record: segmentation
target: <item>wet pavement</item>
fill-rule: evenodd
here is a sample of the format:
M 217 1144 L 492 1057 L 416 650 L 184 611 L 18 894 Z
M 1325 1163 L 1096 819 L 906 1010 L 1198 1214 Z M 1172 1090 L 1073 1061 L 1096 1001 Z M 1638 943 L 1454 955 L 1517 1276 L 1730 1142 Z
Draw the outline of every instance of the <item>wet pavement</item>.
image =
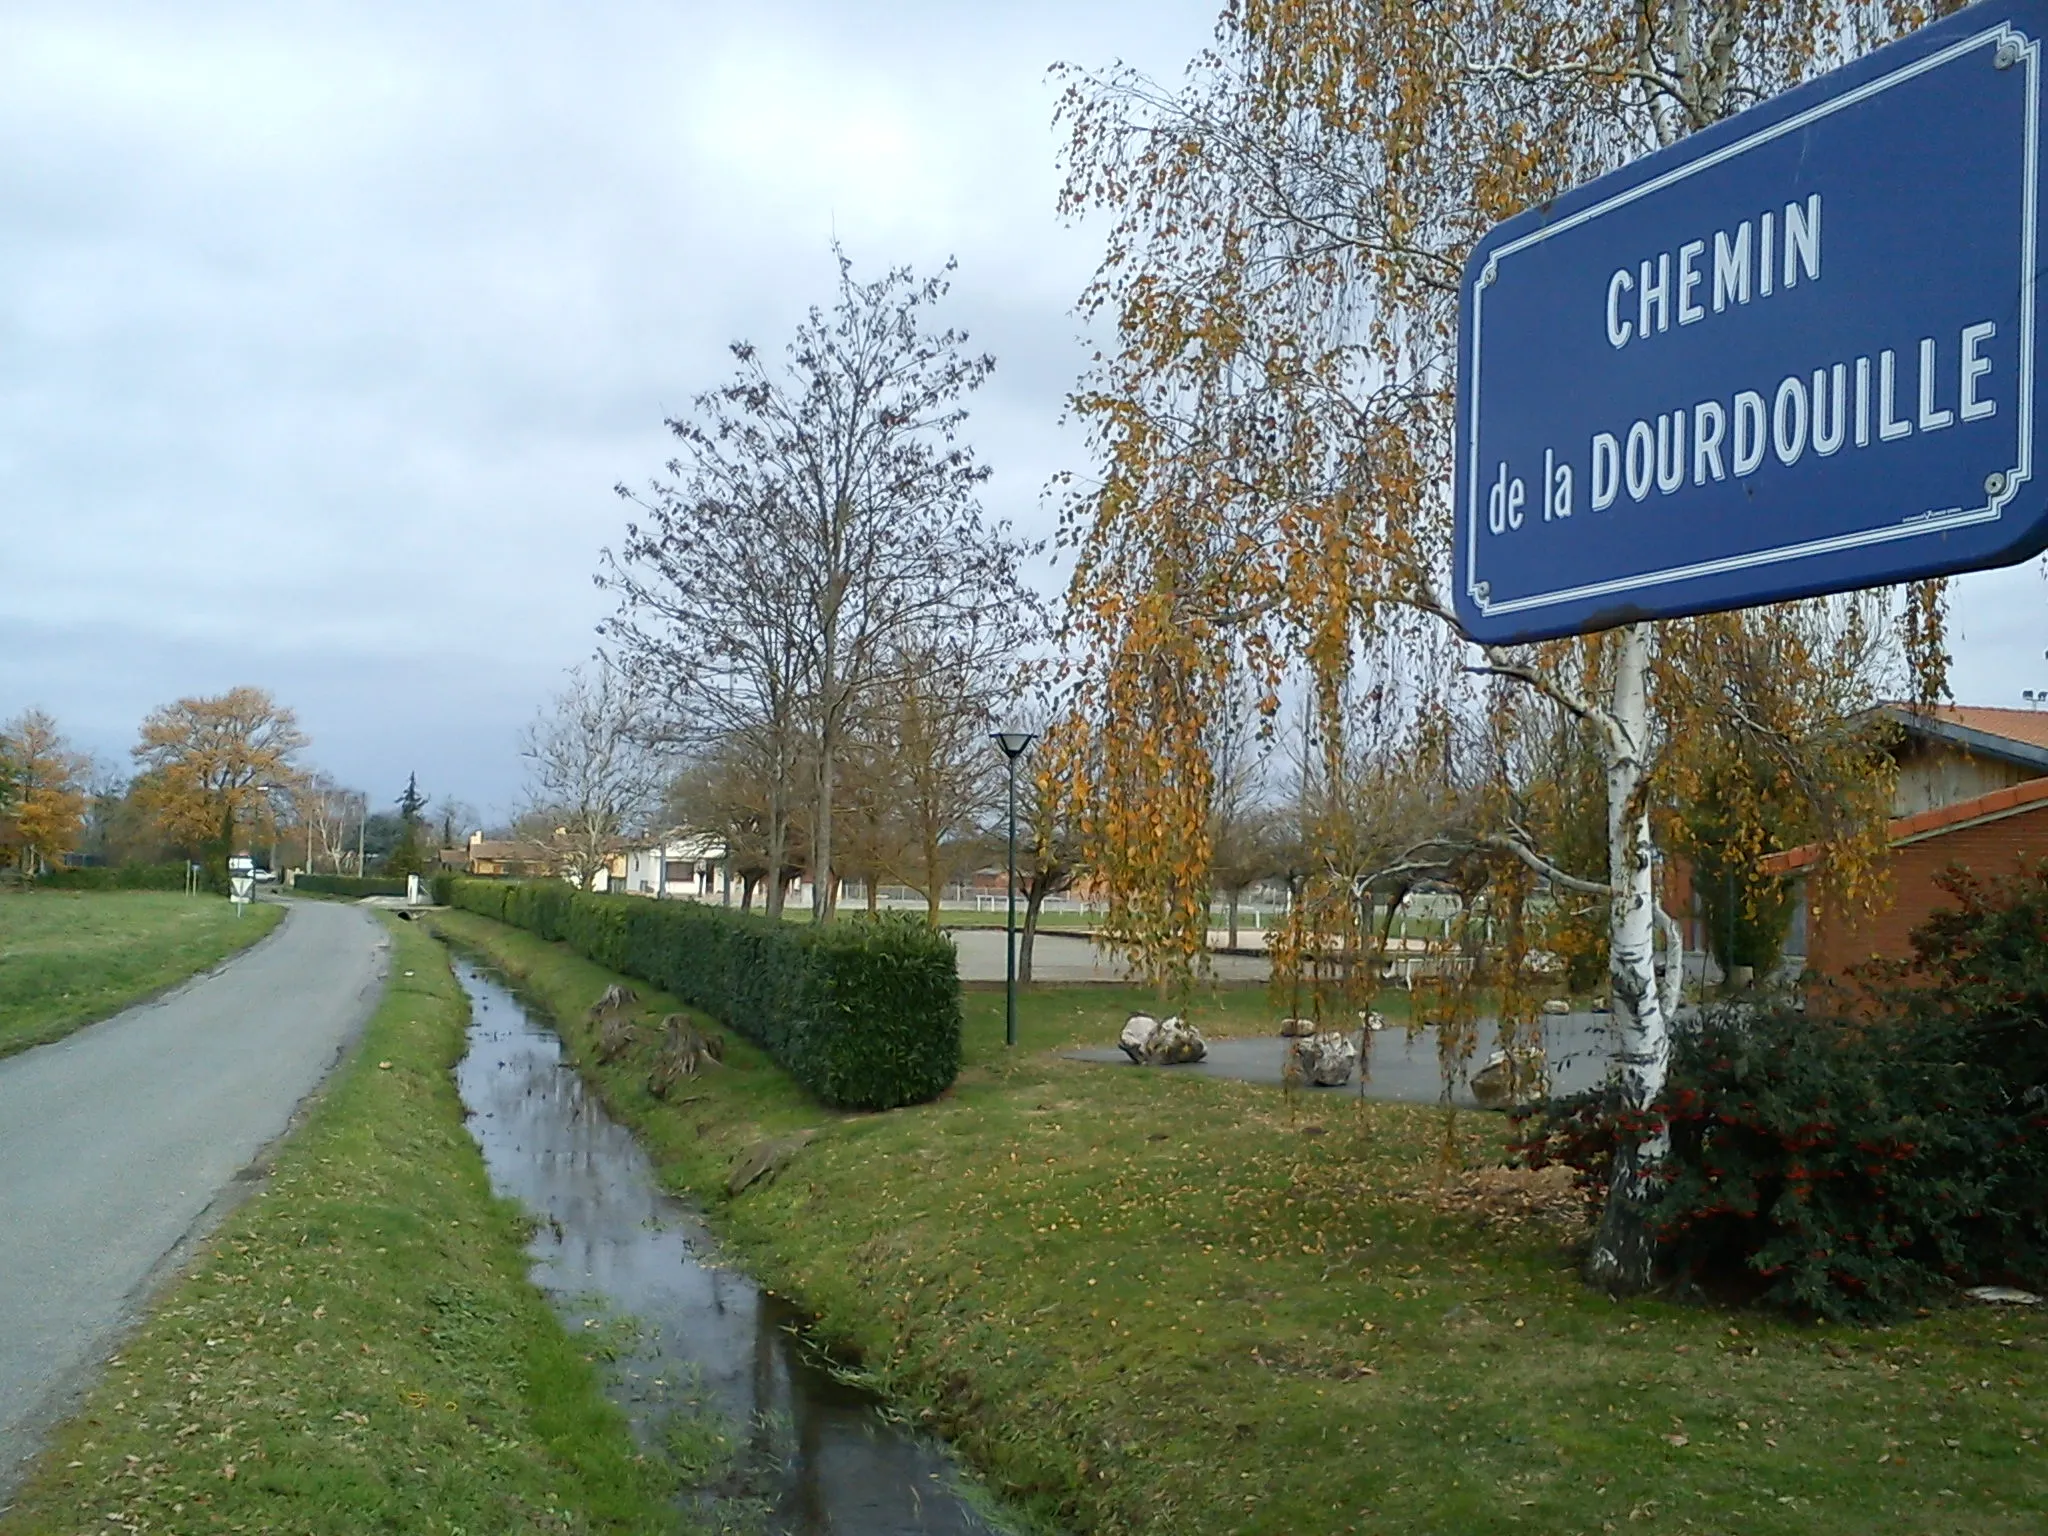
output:
M 1423 1028 L 1411 1036 L 1405 1028 L 1395 1026 L 1373 1033 L 1362 1093 L 1370 1099 L 1419 1103 L 1443 1102 L 1444 1086 L 1435 1028 Z M 1597 1085 L 1604 1078 L 1613 1048 L 1613 1032 L 1607 1015 L 1583 1013 L 1545 1017 L 1543 1035 L 1552 1094 L 1564 1095 Z M 1206 1058 L 1202 1062 L 1147 1069 L 1281 1085 L 1288 1042 L 1277 1036 L 1209 1040 Z M 1477 1047 L 1466 1065 L 1467 1073 L 1483 1067 L 1497 1046 L 1497 1031 L 1491 1021 L 1479 1024 Z M 1065 1053 L 1070 1059 L 1133 1067 L 1119 1047 L 1078 1049 Z M 1466 1107 L 1477 1107 L 1462 1075 L 1454 1081 L 1449 1102 Z M 1302 1089 L 1317 1094 L 1361 1093 L 1358 1077 L 1346 1086 Z
M 890 1422 L 873 1396 L 839 1380 L 805 1355 L 795 1332 L 800 1316 L 722 1258 L 715 1239 L 692 1208 L 661 1191 L 645 1153 L 563 1059 L 560 1041 L 503 983 L 464 960 L 456 971 L 471 1000 L 470 1050 L 456 1073 L 494 1188 L 538 1216 L 531 1275 L 572 1331 L 590 1331 L 613 1358 L 608 1385 L 645 1445 L 660 1443 L 678 1425 L 712 1413 L 741 1448 L 735 1470 L 717 1492 L 758 1502 L 768 1514 L 767 1529 L 789 1536 L 979 1536 L 1000 1531 L 966 1500 L 960 1473 L 943 1450 Z

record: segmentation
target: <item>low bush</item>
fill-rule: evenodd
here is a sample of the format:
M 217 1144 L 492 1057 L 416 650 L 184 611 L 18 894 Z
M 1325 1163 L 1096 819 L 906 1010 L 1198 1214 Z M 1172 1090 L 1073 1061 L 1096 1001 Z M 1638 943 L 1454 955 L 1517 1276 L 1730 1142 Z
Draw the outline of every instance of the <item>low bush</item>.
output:
M 1676 1036 L 1666 1092 L 1652 1112 L 1670 1129 L 1670 1151 L 1653 1211 L 1662 1258 L 1672 1273 L 1706 1285 L 1750 1289 L 1767 1303 L 1823 1318 L 1889 1315 L 1953 1286 L 2007 1280 L 2039 1288 L 2048 1278 L 2048 862 L 2015 878 L 1988 883 L 1954 871 L 1943 882 L 1957 905 L 1936 913 L 1913 935 L 1913 960 L 1866 971 L 1857 1008 L 1829 1017 L 1784 1005 L 1713 1010 Z M 1524 1162 L 1571 1165 L 1591 1198 L 1600 1199 L 1618 1138 L 1644 1129 L 1621 1118 L 1610 1090 L 1597 1090 L 1541 1107 L 1524 1117 L 1515 1148 Z
M 402 877 L 368 877 L 303 873 L 295 877 L 293 888 L 301 892 L 359 897 L 366 896 L 405 896 L 408 891 L 407 881 Z
M 823 1103 L 847 1109 L 880 1109 L 929 1100 L 950 1086 L 960 1067 L 961 1008 L 956 958 L 950 941 L 907 915 L 853 916 L 823 927 L 800 926 L 699 903 L 582 893 L 559 881 L 510 882 L 460 878 L 451 883 L 449 903 L 563 943 L 609 970 L 647 981 L 711 1015 L 759 1045 Z
M 41 876 L 37 883 L 55 889 L 98 891 L 126 890 L 183 891 L 187 887 L 188 867 L 182 863 L 130 864 L 50 869 Z M 202 872 L 201 889 L 213 890 L 213 882 Z

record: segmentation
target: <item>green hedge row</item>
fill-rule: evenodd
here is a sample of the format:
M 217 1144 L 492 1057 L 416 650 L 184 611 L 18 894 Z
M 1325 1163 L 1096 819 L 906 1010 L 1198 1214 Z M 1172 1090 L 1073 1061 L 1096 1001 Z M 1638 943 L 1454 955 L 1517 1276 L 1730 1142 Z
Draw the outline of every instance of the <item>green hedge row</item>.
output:
M 131 864 L 50 869 L 42 875 L 39 883 L 57 889 L 101 891 L 114 890 L 182 891 L 187 887 L 187 866 L 182 863 Z M 202 870 L 201 889 L 212 890 L 215 884 L 209 872 Z
M 360 897 L 365 896 L 405 896 L 409 887 L 404 877 L 368 877 L 303 873 L 294 880 L 294 889 L 302 892 Z
M 847 918 L 823 927 L 801 926 L 701 903 L 579 892 L 560 881 L 510 882 L 460 878 L 451 883 L 450 904 L 560 941 L 609 970 L 649 982 L 713 1016 L 759 1045 L 822 1102 L 840 1108 L 882 1109 L 931 1100 L 952 1084 L 960 1066 L 962 1013 L 955 950 L 945 937 L 904 914 Z

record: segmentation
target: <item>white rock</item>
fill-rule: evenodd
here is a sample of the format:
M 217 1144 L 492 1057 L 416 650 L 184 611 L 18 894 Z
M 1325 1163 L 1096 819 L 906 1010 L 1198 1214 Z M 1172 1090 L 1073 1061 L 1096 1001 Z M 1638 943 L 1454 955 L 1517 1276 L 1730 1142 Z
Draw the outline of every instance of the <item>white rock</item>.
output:
M 1358 1062 L 1358 1045 L 1346 1035 L 1335 1032 L 1324 1032 L 1294 1042 L 1289 1048 L 1292 1069 L 1302 1082 L 1316 1086 L 1339 1086 L 1350 1080 Z
M 1143 1064 L 1145 1051 L 1159 1026 L 1159 1020 L 1149 1015 L 1138 1013 L 1130 1016 L 1120 1035 L 1119 1044 L 1133 1062 Z
M 1178 1015 L 1163 1021 L 1155 1034 L 1148 1054 L 1154 1064 L 1176 1064 L 1198 1062 L 1206 1056 L 1206 1041 L 1199 1031 Z
M 1569 1014 L 1571 1010 L 1569 1001 L 1561 998 L 1555 998 L 1544 1001 L 1541 1010 L 1544 1015 L 1564 1015 Z
M 1541 1097 L 1547 1088 L 1545 1064 L 1540 1051 L 1530 1047 L 1517 1054 L 1516 1070 L 1512 1072 L 1508 1053 L 1497 1050 L 1492 1053 L 1485 1066 L 1471 1077 L 1470 1086 L 1475 1099 L 1483 1108 L 1500 1108 L 1512 1102 L 1529 1102 Z
M 1358 1016 L 1361 1028 L 1365 1030 L 1376 1032 L 1384 1030 L 1387 1026 L 1387 1019 L 1378 1010 L 1360 1011 Z
M 2038 1305 L 2043 1299 L 2035 1293 L 2003 1286 L 1980 1286 L 1964 1291 L 1966 1296 L 1984 1302 L 1997 1304 Z
M 1318 1024 L 1313 1019 L 1297 1018 L 1282 1019 L 1278 1033 L 1284 1038 L 1295 1039 L 1311 1037 L 1319 1032 Z
M 1206 1043 L 1199 1031 L 1178 1015 L 1162 1021 L 1137 1013 L 1129 1018 L 1118 1043 L 1133 1062 L 1142 1065 L 1169 1065 L 1200 1061 L 1206 1056 Z

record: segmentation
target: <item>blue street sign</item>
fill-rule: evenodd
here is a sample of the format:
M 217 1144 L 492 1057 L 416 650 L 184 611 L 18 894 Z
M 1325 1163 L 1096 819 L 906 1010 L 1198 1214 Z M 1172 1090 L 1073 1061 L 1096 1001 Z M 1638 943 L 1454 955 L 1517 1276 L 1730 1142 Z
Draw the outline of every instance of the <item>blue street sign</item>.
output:
M 1455 603 L 1460 624 L 1475 641 L 1516 642 L 2011 563 L 2048 546 L 2048 480 L 2033 466 L 2038 376 L 2048 382 L 2035 313 L 2043 38 L 2048 36 L 2048 0 L 1978 4 L 1844 68 L 1499 225 L 1478 243 L 1464 274 L 1458 367 Z

